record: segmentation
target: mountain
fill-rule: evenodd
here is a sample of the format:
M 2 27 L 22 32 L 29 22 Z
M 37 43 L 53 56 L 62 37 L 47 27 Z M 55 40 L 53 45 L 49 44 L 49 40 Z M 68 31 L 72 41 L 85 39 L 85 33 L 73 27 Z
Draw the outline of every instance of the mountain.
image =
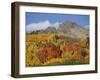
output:
M 52 26 L 48 26 L 45 30 L 41 30 L 33 31 L 32 34 L 37 33 L 35 34 L 41 33 L 50 34 L 55 33 L 64 34 L 69 36 L 81 38 L 84 37 L 89 36 L 89 35 L 88 31 L 89 33 L 88 29 L 84 28 L 81 26 L 73 22 L 68 21 L 66 22 L 65 22 L 59 25 L 60 26 L 56 28 Z
M 55 27 L 50 27 L 49 25 L 49 27 L 45 29 L 45 33 L 51 34 L 52 33 L 57 33 L 57 31 Z
M 89 35 L 88 30 L 73 22 L 65 22 L 61 24 L 60 25 L 57 30 L 57 33 L 67 34 L 67 35 L 75 37 L 85 37 Z

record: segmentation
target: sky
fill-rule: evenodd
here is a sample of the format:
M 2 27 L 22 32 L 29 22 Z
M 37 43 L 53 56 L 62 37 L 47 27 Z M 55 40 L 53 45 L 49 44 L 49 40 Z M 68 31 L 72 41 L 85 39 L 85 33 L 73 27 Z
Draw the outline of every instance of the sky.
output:
M 26 18 L 26 28 L 27 32 L 32 32 L 33 30 L 44 29 L 47 27 L 45 26 L 55 26 L 56 27 L 60 25 L 58 24 L 60 24 L 67 21 L 75 22 L 76 23 L 83 27 L 89 27 L 89 15 L 83 15 L 69 14 L 62 14 L 48 13 L 38 13 L 30 12 L 26 12 L 26 16 L 25 14 Z

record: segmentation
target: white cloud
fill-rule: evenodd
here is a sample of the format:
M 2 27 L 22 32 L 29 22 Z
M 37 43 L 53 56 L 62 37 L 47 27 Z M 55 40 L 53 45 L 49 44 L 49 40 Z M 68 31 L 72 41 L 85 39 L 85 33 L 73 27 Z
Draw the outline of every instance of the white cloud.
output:
M 86 29 L 89 29 L 89 25 L 87 25 L 83 27 Z
M 57 28 L 58 27 L 60 23 L 58 22 L 52 23 L 54 24 L 50 23 L 47 19 L 46 21 L 39 22 L 37 23 L 33 23 L 26 26 L 26 31 L 27 33 L 31 33 L 33 31 L 38 30 L 45 29 L 49 26 Z
M 54 26 L 56 28 L 58 28 L 60 23 L 58 22 L 55 23 L 51 25 Z

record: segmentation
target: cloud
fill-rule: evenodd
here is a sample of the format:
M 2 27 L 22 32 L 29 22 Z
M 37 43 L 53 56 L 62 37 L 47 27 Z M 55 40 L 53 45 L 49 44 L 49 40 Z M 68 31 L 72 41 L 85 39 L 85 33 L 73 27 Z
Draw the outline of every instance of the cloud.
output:
M 89 25 L 87 25 L 83 27 L 86 29 L 89 29 Z
M 60 24 L 61 23 L 57 22 L 53 24 L 50 24 L 56 28 L 58 28 Z
M 49 26 L 57 28 L 58 27 L 60 23 L 59 22 L 51 23 L 47 20 L 46 21 L 42 21 L 37 23 L 32 23 L 26 26 L 26 31 L 27 33 L 31 33 L 33 31 L 39 30 L 43 30 L 47 28 Z

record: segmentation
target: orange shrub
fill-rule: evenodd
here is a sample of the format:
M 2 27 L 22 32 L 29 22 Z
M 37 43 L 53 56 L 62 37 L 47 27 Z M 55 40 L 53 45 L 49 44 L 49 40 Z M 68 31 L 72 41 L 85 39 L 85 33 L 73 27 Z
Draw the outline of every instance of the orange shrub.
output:
M 45 44 L 39 47 L 37 51 L 37 55 L 41 62 L 43 63 L 47 61 L 48 60 L 52 59 L 53 58 L 57 58 L 61 57 L 61 53 L 60 48 L 55 46 L 55 45 L 51 43 L 46 43 L 48 44 Z
M 63 46 L 62 50 L 63 48 L 63 54 L 67 54 L 72 55 L 72 58 L 76 60 L 83 61 L 84 56 L 82 56 L 81 51 L 82 53 L 82 48 L 77 44 L 68 44 L 64 46 Z

